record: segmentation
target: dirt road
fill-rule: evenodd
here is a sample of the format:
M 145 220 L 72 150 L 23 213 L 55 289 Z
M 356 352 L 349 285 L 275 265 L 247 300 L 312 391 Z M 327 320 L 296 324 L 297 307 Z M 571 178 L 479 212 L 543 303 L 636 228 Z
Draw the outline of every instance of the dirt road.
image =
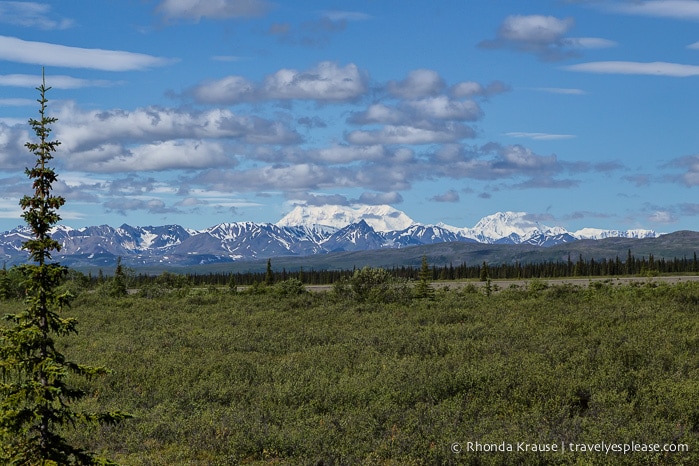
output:
M 648 282 L 665 283 L 676 283 L 694 281 L 699 282 L 699 275 L 687 275 L 685 276 L 634 277 L 606 277 L 572 278 L 536 279 L 537 281 L 553 285 L 560 285 L 567 284 L 579 286 L 587 286 L 592 282 L 605 282 L 615 285 L 621 285 L 633 283 L 644 283 Z M 430 283 L 433 288 L 443 288 L 458 289 L 471 284 L 478 287 L 485 286 L 485 282 L 474 280 L 460 280 L 458 281 L 442 281 Z M 504 279 L 502 280 L 491 280 L 491 286 L 501 290 L 516 286 L 524 289 L 532 279 Z M 332 289 L 332 285 L 307 285 L 306 288 L 310 291 L 327 291 Z

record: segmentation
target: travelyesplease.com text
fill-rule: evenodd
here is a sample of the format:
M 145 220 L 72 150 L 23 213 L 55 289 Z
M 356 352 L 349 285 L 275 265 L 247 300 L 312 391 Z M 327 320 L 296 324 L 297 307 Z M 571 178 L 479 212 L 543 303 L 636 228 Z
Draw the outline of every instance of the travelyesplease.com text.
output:
M 554 443 L 538 443 L 516 442 L 485 443 L 468 441 L 464 443 L 455 442 L 451 446 L 452 453 L 473 452 L 557 452 L 564 453 L 568 452 L 601 453 L 607 454 L 616 453 L 624 454 L 637 453 L 671 452 L 675 453 L 688 452 L 690 445 L 670 443 L 665 444 L 636 442 L 624 443 L 603 442 L 597 443 L 572 443 L 568 442 Z

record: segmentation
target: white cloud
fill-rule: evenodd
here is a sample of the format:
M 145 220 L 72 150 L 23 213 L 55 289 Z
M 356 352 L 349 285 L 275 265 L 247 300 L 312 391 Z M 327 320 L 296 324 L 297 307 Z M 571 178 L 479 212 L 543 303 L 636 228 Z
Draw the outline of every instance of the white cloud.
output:
M 441 121 L 449 120 L 456 121 L 476 121 L 484 115 L 478 104 L 470 100 L 464 101 L 452 100 L 445 96 L 438 96 L 404 102 L 398 108 L 390 107 L 380 103 L 370 105 L 366 111 L 352 114 L 347 121 L 354 124 L 388 124 L 396 126 L 408 126 L 421 127 L 437 125 Z
M 609 48 L 618 46 L 618 42 L 600 38 L 596 38 L 583 37 L 579 38 L 567 38 L 562 42 L 566 45 L 576 48 L 586 49 L 590 49 Z
M 640 62 L 618 61 L 603 61 L 599 62 L 590 62 L 567 66 L 563 68 L 570 71 L 576 71 L 606 74 L 621 74 L 650 75 L 676 77 L 686 77 L 699 75 L 699 66 L 664 62 Z
M 21 168 L 29 164 L 31 157 L 24 145 L 29 139 L 28 125 L 24 121 L 26 128 L 19 125 L 10 125 L 0 122 L 0 166 L 4 169 L 14 169 Z
M 304 72 L 291 69 L 283 69 L 266 78 L 262 87 L 262 94 L 269 99 L 305 99 L 331 101 L 345 101 L 355 99 L 367 92 L 366 77 L 355 64 L 349 64 L 342 68 L 332 62 L 321 62 L 314 68 Z
M 480 96 L 481 97 L 487 97 L 506 92 L 510 90 L 510 86 L 500 81 L 493 81 L 485 87 L 479 83 L 471 81 L 466 81 L 464 82 L 458 83 L 451 88 L 451 95 L 457 98 L 472 97 Z
M 162 0 L 158 6 L 157 11 L 164 15 L 167 19 L 180 18 L 191 19 L 198 22 L 201 18 L 213 19 L 225 19 L 239 17 L 255 17 L 264 15 L 271 9 L 272 4 L 264 0 Z
M 81 48 L 41 42 L 29 41 L 7 36 L 0 36 L 0 60 L 11 61 L 22 63 L 62 67 L 95 69 L 107 71 L 124 71 L 137 70 L 166 65 L 174 60 L 144 54 L 122 51 Z
M 453 86 L 452 90 L 452 94 L 456 97 L 470 97 L 482 94 L 485 90 L 483 86 L 479 83 L 470 81 L 459 83 Z
M 67 103 L 55 113 L 58 120 L 56 127 L 57 136 L 62 142 L 61 148 L 67 152 L 82 151 L 109 143 L 165 141 L 175 139 L 199 139 L 222 138 L 236 139 L 255 144 L 286 144 L 300 141 L 299 136 L 282 123 L 251 116 L 239 116 L 228 110 L 216 109 L 200 112 L 169 108 L 152 107 L 140 108 L 130 111 L 116 109 L 108 111 L 83 111 L 71 103 Z
M 686 170 L 683 174 L 674 177 L 670 177 L 670 179 L 679 181 L 688 187 L 699 186 L 699 155 L 692 155 L 688 156 L 685 156 L 674 159 L 667 163 L 666 166 L 671 167 L 678 167 Z
M 390 81 L 387 86 L 387 90 L 395 96 L 410 99 L 414 99 L 437 95 L 443 90 L 445 86 L 444 82 L 437 72 L 429 69 L 418 69 L 410 72 L 406 79 L 402 81 Z
M 433 196 L 430 200 L 436 202 L 458 202 L 460 199 L 458 192 L 452 189 L 445 193 L 438 195 Z
M 406 105 L 412 108 L 419 116 L 423 117 L 448 120 L 471 121 L 475 121 L 482 117 L 482 112 L 478 104 L 472 101 L 456 101 L 448 99 L 446 96 L 439 96 L 408 102 Z
M 74 89 L 88 87 L 105 87 L 117 84 L 117 83 L 105 80 L 88 80 L 62 75 L 51 75 L 47 81 L 47 85 L 53 88 L 60 89 Z M 29 87 L 34 88 L 41 84 L 41 79 L 38 75 L 18 74 L 11 74 L 9 75 L 0 75 L 0 86 Z
M 575 38 L 566 37 L 567 33 L 572 29 L 575 23 L 572 18 L 559 19 L 553 16 L 535 15 L 509 15 L 503 22 L 497 32 L 495 39 L 482 41 L 478 45 L 482 48 L 489 49 L 508 48 L 522 52 L 536 54 L 541 60 L 559 60 L 576 55 L 576 49 L 602 48 L 616 46 L 615 42 L 606 39 L 589 37 Z
M 627 14 L 688 20 L 699 21 L 699 3 L 695 0 L 653 0 L 647 1 L 622 2 L 605 6 L 607 8 L 617 12 Z
M 334 146 L 310 152 L 304 155 L 304 158 L 309 158 L 314 161 L 331 163 L 336 164 L 345 164 L 358 161 L 372 161 L 380 160 L 386 157 L 387 153 L 385 149 L 382 145 L 372 145 L 370 146 Z
M 688 49 L 699 50 L 699 41 L 694 43 L 693 43 L 687 46 Z
M 57 19 L 51 19 L 49 16 L 51 12 L 51 6 L 47 4 L 23 1 L 0 1 L 0 22 L 10 24 L 31 28 L 36 28 L 44 30 L 66 29 L 74 26 L 74 21 L 65 18 Z
M 565 134 L 539 133 L 535 132 L 509 132 L 504 134 L 508 136 L 518 138 L 526 138 L 536 140 L 553 140 L 568 139 L 575 138 L 575 135 Z
M 677 221 L 677 219 L 671 212 L 667 211 L 656 211 L 647 217 L 649 221 L 655 223 L 668 224 L 673 223 Z
M 498 34 L 500 38 L 520 43 L 539 44 L 546 45 L 558 41 L 573 27 L 574 23 L 572 18 L 559 19 L 552 16 L 534 15 L 511 15 L 506 18 L 500 28 Z
M 301 164 L 282 166 L 268 166 L 243 170 L 210 170 L 195 176 L 190 180 L 194 184 L 203 184 L 209 189 L 231 192 L 244 190 L 255 191 L 271 189 L 287 191 L 302 190 L 316 190 L 325 187 L 342 185 L 342 177 L 337 170 L 332 170 L 315 164 L 301 163 Z
M 203 103 L 224 103 L 231 104 L 243 102 L 274 100 L 290 100 L 294 99 L 305 100 L 315 100 L 327 102 L 339 102 L 353 100 L 362 96 L 367 92 L 367 75 L 352 63 L 342 67 L 332 62 L 322 62 L 305 72 L 292 69 L 282 69 L 273 74 L 266 77 L 263 83 L 258 85 L 240 76 L 229 76 L 218 80 L 204 82 L 188 91 L 196 101 Z
M 556 155 L 542 156 L 536 154 L 530 150 L 518 145 L 514 146 L 509 146 L 500 151 L 501 160 L 497 164 L 499 168 L 505 168 L 531 170 L 548 169 L 555 167 L 558 163 Z
M 177 141 L 166 141 L 140 145 L 129 149 L 118 144 L 105 144 L 90 150 L 72 153 L 66 160 L 69 169 L 100 172 L 131 172 L 158 171 L 174 169 L 201 169 L 216 166 L 226 167 L 232 165 L 232 160 L 226 156 L 224 148 L 221 144 L 216 142 L 196 141 L 191 140 Z
M 254 100 L 256 91 L 253 83 L 242 77 L 238 76 L 230 76 L 217 80 L 205 82 L 189 91 L 198 102 L 214 104 L 229 104 Z
M 35 100 L 20 98 L 4 98 L 0 100 L 0 106 L 28 106 L 33 105 L 37 102 Z
M 379 130 L 367 131 L 355 131 L 348 134 L 346 138 L 350 143 L 357 144 L 405 144 L 409 145 L 414 144 L 423 144 L 455 142 L 464 138 L 470 138 L 475 136 L 473 129 L 467 126 L 454 123 L 448 123 L 440 128 L 431 129 L 400 125 L 400 126 L 389 125 L 385 126 Z
M 557 88 L 545 87 L 543 88 L 532 88 L 532 90 L 537 91 L 557 94 L 572 95 L 583 95 L 587 93 L 583 90 L 575 88 Z
M 392 192 L 375 193 L 369 192 L 363 192 L 360 196 L 358 200 L 358 204 L 369 205 L 377 205 L 398 204 L 403 202 L 403 199 L 399 192 L 392 191 Z
M 349 119 L 350 123 L 365 124 L 381 123 L 384 124 L 399 124 L 405 121 L 407 117 L 404 112 L 393 107 L 390 107 L 381 103 L 377 103 L 369 106 L 366 111 L 353 114 Z

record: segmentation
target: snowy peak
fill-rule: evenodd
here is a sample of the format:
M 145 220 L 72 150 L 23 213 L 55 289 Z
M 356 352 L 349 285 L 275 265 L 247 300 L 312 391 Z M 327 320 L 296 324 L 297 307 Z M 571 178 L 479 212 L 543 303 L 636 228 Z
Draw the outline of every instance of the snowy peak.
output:
M 360 220 L 359 222 L 351 224 L 337 231 L 323 243 L 324 247 L 331 252 L 348 251 L 354 251 L 380 249 L 386 245 L 386 241 L 384 237 L 378 233 L 364 220 Z
M 526 212 L 506 212 L 500 212 L 481 218 L 473 228 L 458 228 L 442 224 L 438 226 L 482 243 L 507 244 L 517 244 L 524 243 L 550 246 L 550 245 L 582 239 L 600 239 L 616 237 L 623 238 L 634 238 L 638 239 L 655 237 L 659 235 L 653 230 L 638 229 L 632 230 L 611 230 L 592 228 L 586 228 L 573 232 L 568 232 L 565 228 L 558 226 L 553 227 L 542 224 Z
M 529 214 L 522 212 L 497 212 L 497 213 L 484 217 L 471 229 L 475 235 L 479 235 L 485 238 L 496 241 L 501 240 L 509 240 L 515 243 L 525 240 L 533 236 L 542 234 L 550 228 L 539 224 L 539 223 L 528 218 Z
M 377 232 L 402 230 L 416 223 L 403 212 L 387 205 L 379 205 L 375 206 L 365 205 L 349 206 L 327 205 L 325 206 L 297 206 L 275 225 L 280 226 L 302 226 L 313 229 L 333 232 L 363 220 Z
M 620 230 L 608 230 L 593 228 L 584 228 L 571 233 L 571 234 L 578 239 L 592 239 L 596 240 L 614 237 L 625 238 L 633 238 L 637 239 L 658 237 L 658 234 L 653 230 L 644 229 Z
M 528 242 L 534 238 L 538 238 L 535 242 L 541 242 L 543 237 L 552 237 L 557 236 L 563 238 L 567 231 L 560 227 L 552 227 L 544 225 L 533 219 L 531 215 L 525 212 L 509 212 L 500 212 L 481 218 L 473 228 L 459 228 L 443 224 L 439 224 L 438 226 L 462 236 L 482 243 L 505 244 L 516 244 Z

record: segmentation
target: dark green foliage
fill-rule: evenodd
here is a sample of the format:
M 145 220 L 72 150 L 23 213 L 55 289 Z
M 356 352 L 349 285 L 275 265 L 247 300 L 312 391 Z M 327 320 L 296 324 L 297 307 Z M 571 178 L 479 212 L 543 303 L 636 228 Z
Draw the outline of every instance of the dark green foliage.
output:
M 414 287 L 414 293 L 417 298 L 423 298 L 434 299 L 434 290 L 430 284 L 433 278 L 432 273 L 429 267 L 426 256 L 423 256 L 421 264 L 421 268 L 418 277 L 418 281 Z
M 487 263 L 484 261 L 482 265 L 480 270 L 479 277 L 480 281 L 485 282 L 487 281 L 490 276 L 489 274 L 488 267 Z
M 408 302 L 412 296 L 412 291 L 405 280 L 397 279 L 392 276 L 390 272 L 384 269 L 365 267 L 364 268 L 356 270 L 349 280 L 342 280 L 334 286 L 335 294 L 339 297 L 352 300 L 361 303 L 375 303 Z
M 5 264 L 4 263 L 0 273 L 0 300 L 6 300 L 11 298 L 13 294 L 11 279 L 10 278 Z
M 289 278 L 289 279 L 279 282 L 274 285 L 274 291 L 281 296 L 290 296 L 299 295 L 307 293 L 307 291 L 303 284 L 299 279 L 295 278 Z
M 90 412 L 73 410 L 73 404 L 87 396 L 87 392 L 68 383 L 69 374 L 89 379 L 108 372 L 104 367 L 92 367 L 68 361 L 58 347 L 55 337 L 64 337 L 76 333 L 77 319 L 61 317 L 60 312 L 69 305 L 71 295 L 66 291 L 60 292 L 59 287 L 68 275 L 68 269 L 50 261 L 52 252 L 60 249 L 59 243 L 51 238 L 50 230 L 60 219 L 57 210 L 65 203 L 64 198 L 52 195 L 52 185 L 58 178 L 49 166 L 59 142 L 47 140 L 51 132 L 50 125 L 57 120 L 46 116 L 46 87 L 44 83 L 37 89 L 40 93 L 40 119 L 29 121 L 40 143 L 26 143 L 26 147 L 37 157 L 35 166 L 25 172 L 33 182 L 34 195 L 22 197 L 20 204 L 24 212 L 23 217 L 32 230 L 33 238 L 23 244 L 32 262 L 18 268 L 24 279 L 25 309 L 5 316 L 8 325 L 0 327 L 0 458 L 2 464 L 33 465 L 64 465 L 109 463 L 85 449 L 73 445 L 65 436 L 64 428 L 78 424 L 115 424 L 128 416 L 120 412 Z
M 114 297 L 127 296 L 127 278 L 126 273 L 123 266 L 121 262 L 121 256 L 117 260 L 117 264 L 115 270 L 114 276 L 112 278 L 109 292 L 110 296 Z
M 16 265 L 8 269 L 3 268 L 0 272 L 0 299 L 22 299 L 25 295 L 24 278 L 22 269 Z
M 490 279 L 491 278 L 486 278 L 485 282 L 484 291 L 486 295 L 486 296 L 490 297 L 494 289 L 494 288 Z
M 264 280 L 265 285 L 270 286 L 274 284 L 274 274 L 272 270 L 271 263 L 271 259 L 268 259 L 266 268 L 265 281 Z

